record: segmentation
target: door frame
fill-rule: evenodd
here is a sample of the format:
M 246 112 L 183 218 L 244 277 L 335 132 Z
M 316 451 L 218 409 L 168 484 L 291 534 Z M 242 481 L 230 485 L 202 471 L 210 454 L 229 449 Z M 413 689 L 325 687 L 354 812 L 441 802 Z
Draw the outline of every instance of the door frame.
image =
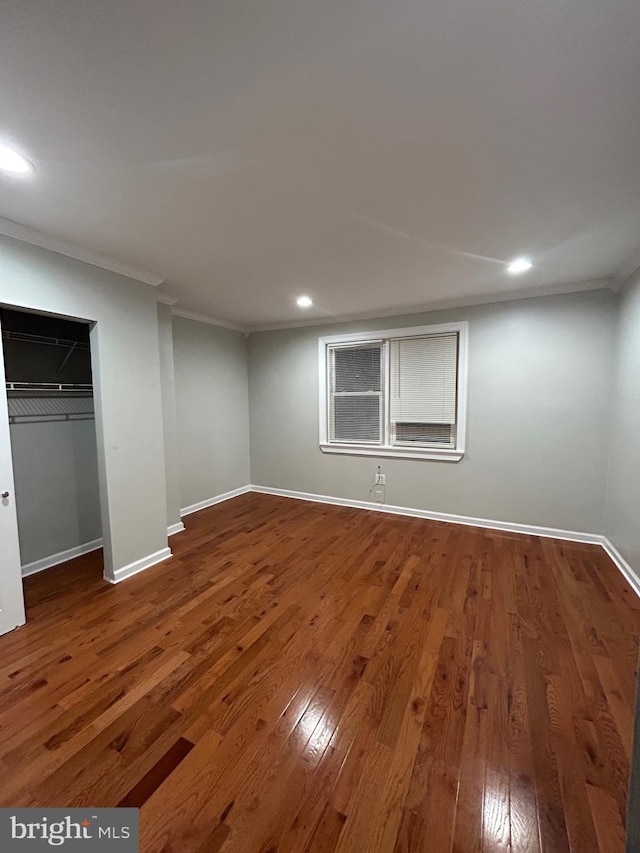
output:
M 108 497 L 104 465 L 100 460 L 105 458 L 105 449 L 100 391 L 99 330 L 99 323 L 93 319 L 44 310 L 27 306 L 1 301 L 0 308 L 83 323 L 89 327 L 90 348 L 97 454 L 98 452 L 98 477 L 100 510 L 103 546 L 103 565 L 110 565 L 110 548 L 111 544 L 109 515 L 108 508 Z M 2 373 L 4 377 L 4 349 L 2 337 L 0 332 L 0 358 L 3 368 Z M 3 380 L 0 392 L 7 399 L 6 385 Z M 9 440 L 9 454 L 13 467 L 13 455 L 11 443 Z

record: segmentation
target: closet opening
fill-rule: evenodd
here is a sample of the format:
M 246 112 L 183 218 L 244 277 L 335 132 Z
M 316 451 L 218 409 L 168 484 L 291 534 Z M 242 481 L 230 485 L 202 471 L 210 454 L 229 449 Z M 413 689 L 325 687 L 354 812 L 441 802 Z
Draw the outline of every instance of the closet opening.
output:
M 89 323 L 2 307 L 0 313 L 11 446 L 22 577 L 50 569 L 68 560 L 96 550 L 102 546 L 102 528 L 98 470 Z M 78 561 L 78 571 L 102 576 L 102 559 Z

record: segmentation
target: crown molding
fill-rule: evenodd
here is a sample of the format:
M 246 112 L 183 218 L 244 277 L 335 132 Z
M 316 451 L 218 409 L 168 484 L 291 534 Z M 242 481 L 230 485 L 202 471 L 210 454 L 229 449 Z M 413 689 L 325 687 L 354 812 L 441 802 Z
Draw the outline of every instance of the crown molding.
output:
M 595 290 L 608 289 L 617 294 L 619 287 L 618 282 L 610 277 L 579 282 L 572 282 L 559 285 L 515 291 L 508 291 L 483 295 L 464 297 L 457 299 L 428 302 L 415 306 L 400 308 L 383 309 L 347 315 L 328 315 L 322 318 L 305 321 L 291 321 L 277 324 L 248 326 L 246 332 L 250 334 L 261 332 L 330 325 L 374 319 L 379 319 L 432 312 L 488 304 Z
M 165 293 L 157 292 L 156 295 L 156 302 L 171 306 L 175 305 L 179 301 L 179 297 L 175 297 Z
M 243 333 L 247 336 L 249 330 L 242 326 L 227 321 L 201 314 L 180 309 L 172 308 L 172 315 L 186 319 L 192 320 L 203 323 L 229 329 Z
M 0 217 L 0 234 L 71 258 L 147 284 L 156 287 L 164 281 L 163 277 L 157 275 L 122 262 L 93 252 L 11 220 Z

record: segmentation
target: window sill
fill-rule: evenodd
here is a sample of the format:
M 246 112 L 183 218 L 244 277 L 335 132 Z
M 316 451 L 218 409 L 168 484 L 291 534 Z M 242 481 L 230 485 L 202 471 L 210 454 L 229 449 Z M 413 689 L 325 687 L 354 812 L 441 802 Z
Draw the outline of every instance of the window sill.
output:
M 320 443 L 320 449 L 325 453 L 333 453 L 347 455 L 385 457 L 441 461 L 446 462 L 458 462 L 464 457 L 464 451 L 449 448 L 445 449 L 431 448 L 416 449 L 412 448 L 366 445 L 358 446 L 343 444 L 332 444 Z

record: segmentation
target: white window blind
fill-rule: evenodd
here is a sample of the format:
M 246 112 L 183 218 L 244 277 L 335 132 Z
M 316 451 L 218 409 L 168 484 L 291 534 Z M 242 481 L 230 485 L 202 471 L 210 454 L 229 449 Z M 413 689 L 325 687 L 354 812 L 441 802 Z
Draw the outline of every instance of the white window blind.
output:
M 381 443 L 384 437 L 383 418 L 383 371 L 382 342 L 371 342 L 352 346 L 328 347 L 329 389 L 329 433 L 331 441 L 350 443 Z
M 392 424 L 441 425 L 454 425 L 456 420 L 457 366 L 458 336 L 452 334 L 390 340 L 390 420 Z

